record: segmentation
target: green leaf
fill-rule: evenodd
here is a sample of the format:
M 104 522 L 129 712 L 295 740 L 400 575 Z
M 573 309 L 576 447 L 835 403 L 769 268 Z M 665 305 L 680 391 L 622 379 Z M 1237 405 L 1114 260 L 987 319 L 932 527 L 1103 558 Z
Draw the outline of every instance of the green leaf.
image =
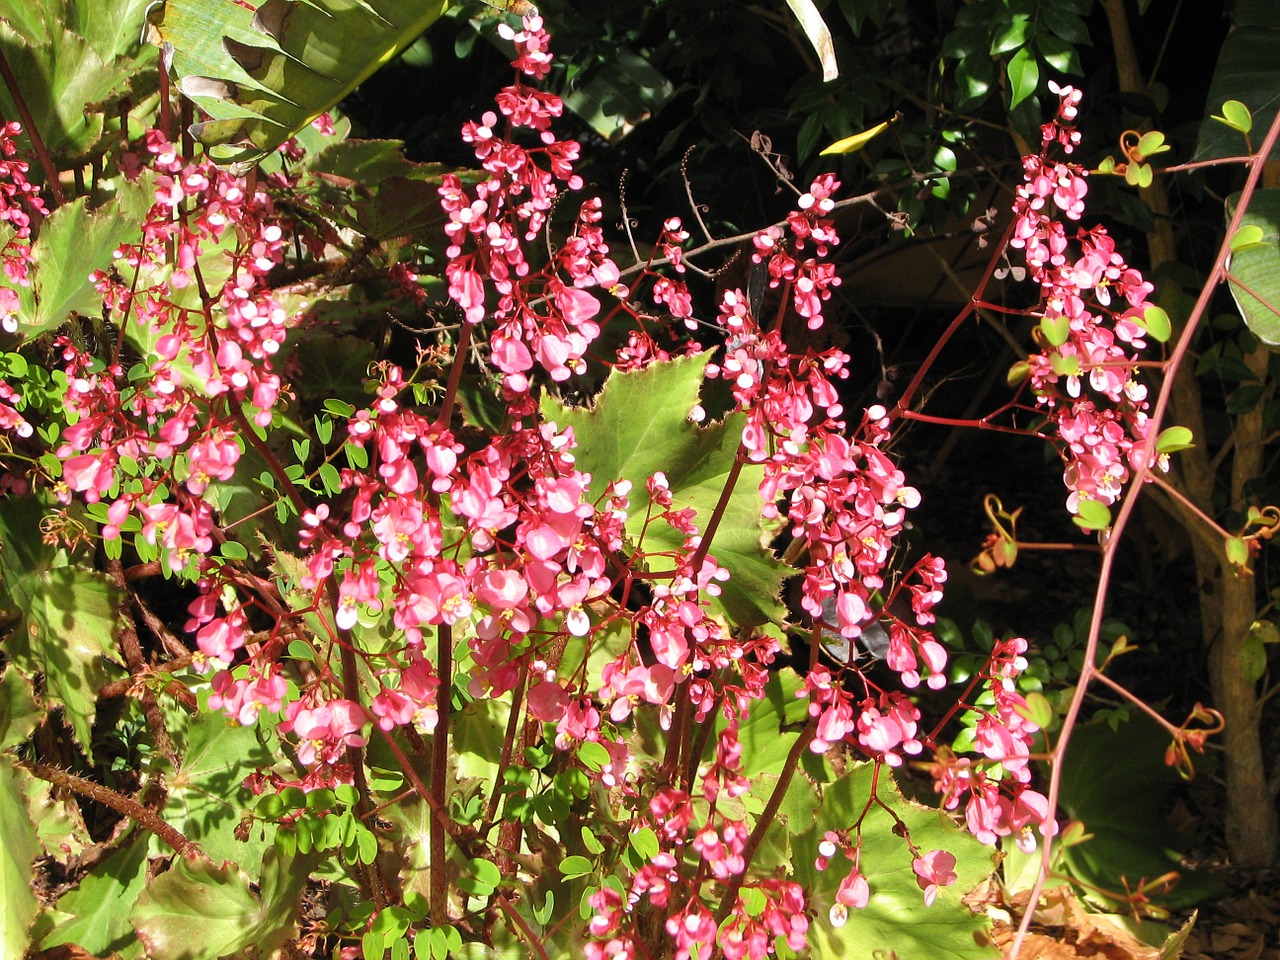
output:
M 1274 621 L 1267 619 L 1255 620 L 1250 627 L 1250 634 L 1256 637 L 1264 644 L 1273 643 L 1280 643 L 1280 629 Z
M 1160 307 L 1152 304 L 1144 313 L 1139 324 L 1157 341 L 1163 343 L 1168 341 L 1172 333 L 1172 325 L 1167 312 Z
M 1076 49 L 1070 44 L 1054 36 L 1042 32 L 1037 35 L 1035 42 L 1036 49 L 1040 55 L 1048 64 L 1060 73 L 1075 75 L 1082 75 L 1082 69 Z
M 1033 691 L 1025 695 L 1026 706 L 1025 711 L 1019 708 L 1018 712 L 1035 724 L 1041 730 L 1048 730 L 1054 721 L 1054 710 L 1048 699 L 1041 693 Z
M 1027 18 L 1013 20 L 996 31 L 989 51 L 993 55 L 998 55 L 1025 47 L 1031 30 L 1031 23 Z
M 1280 275 L 1280 188 L 1260 189 L 1254 194 L 1241 220 L 1241 227 L 1232 238 L 1232 254 L 1229 266 L 1229 286 L 1241 314 L 1249 328 L 1261 341 L 1273 349 L 1280 347 Z M 1234 194 L 1227 199 L 1226 216 L 1233 217 L 1240 195 Z
M 272 849 L 266 856 L 256 895 L 250 888 L 250 877 L 234 863 L 217 865 L 201 857 L 178 857 L 171 868 L 148 885 L 128 916 L 151 960 L 217 960 L 252 949 L 255 956 L 268 957 L 293 935 L 299 899 L 314 861 L 310 859 L 281 860 Z
M 1096 500 L 1082 498 L 1078 501 L 1077 514 L 1072 520 L 1085 531 L 1094 530 L 1103 530 L 1110 526 L 1111 520 L 1110 510 L 1107 506 Z
M 1217 66 L 1206 98 L 1208 104 L 1224 103 L 1222 120 L 1207 115 L 1201 123 L 1193 161 L 1198 161 L 1243 155 L 1248 147 L 1241 125 L 1267 130 L 1272 122 L 1280 105 L 1280 64 L 1274 52 L 1280 47 L 1280 8 L 1271 1 L 1257 6 L 1266 13 L 1258 21 L 1244 25 L 1239 19 L 1220 49 Z M 1227 112 L 1226 101 L 1234 101 L 1240 105 Z M 1271 160 L 1280 155 L 1278 149 L 1272 152 Z
M 89 752 L 98 690 L 122 671 L 107 659 L 115 654 L 115 635 L 120 601 L 118 588 L 104 575 L 70 564 L 65 551 L 43 543 L 39 525 L 44 512 L 38 497 L 0 498 L 0 584 L 23 614 L 22 622 L 6 642 L 5 650 L 14 665 L 26 675 L 44 674 L 47 699 L 63 706 L 77 744 Z
M 128 921 L 128 913 L 146 885 L 148 843 L 140 840 L 113 854 L 82 879 L 75 889 L 63 895 L 57 902 L 57 910 L 71 918 L 56 927 L 40 941 L 41 950 L 64 944 L 77 944 L 93 955 L 104 957 L 124 950 L 134 939 L 134 932 Z
M 217 162 L 230 163 L 237 172 L 244 172 L 409 46 L 450 4 L 445 0 L 366 0 L 360 3 L 330 0 L 297 3 L 286 0 L 266 0 L 254 11 L 223 0 L 168 0 L 150 11 L 154 42 L 173 44 L 173 69 L 179 90 L 191 97 L 210 119 L 191 128 Z
M 775 773 L 781 768 L 807 717 L 807 699 L 797 696 L 803 683 L 799 675 L 792 668 L 784 668 L 771 674 L 765 686 L 763 699 L 754 702 L 746 717 L 740 721 L 739 739 L 743 746 L 742 763 L 742 775 L 752 778 L 767 772 Z M 721 717 L 716 721 L 718 730 L 723 730 L 727 723 Z M 708 750 L 714 753 L 715 747 L 714 742 L 708 744 Z
M 792 878 L 810 891 L 809 901 L 814 917 L 809 930 L 809 946 L 814 957 L 862 960 L 892 956 L 938 960 L 989 960 L 1000 955 L 988 941 L 989 919 L 971 912 L 960 898 L 993 872 L 994 851 L 978 842 L 937 810 L 903 798 L 887 769 L 881 768 L 877 784 L 874 763 L 857 763 L 825 790 L 811 828 L 796 839 Z M 847 830 L 863 813 L 861 866 L 872 893 L 865 909 L 850 912 L 850 922 L 835 928 L 827 918 L 838 886 L 851 865 L 839 856 L 823 871 L 817 871 L 813 865 L 825 830 Z M 945 849 L 956 855 L 957 883 L 940 891 L 932 907 L 925 908 L 912 866 L 912 853 L 897 832 L 894 815 L 909 829 L 912 842 L 922 851 Z M 878 805 L 867 805 L 875 783 L 876 796 L 893 811 L 894 816 Z
M 1076 45 L 1089 45 L 1091 41 L 1086 24 L 1077 13 L 1079 8 L 1064 4 L 1045 3 L 1039 5 L 1038 11 L 1041 21 L 1053 35 L 1068 43 Z
M 3 892 L 0 931 L 0 944 L 5 960 L 21 958 L 26 954 L 28 943 L 28 929 L 37 912 L 38 904 L 32 889 L 33 872 L 32 863 L 38 852 L 36 832 L 26 812 L 18 773 L 9 756 L 0 753 L 0 834 L 5 840 L 0 846 L 0 888 Z
M 1067 847 L 1062 854 L 1070 874 L 1091 885 L 1091 890 L 1121 890 L 1175 869 L 1183 876 L 1177 887 L 1157 900 L 1173 910 L 1211 896 L 1212 880 L 1187 869 L 1176 851 L 1181 842 L 1168 826 L 1162 810 L 1172 787 L 1181 781 L 1177 773 L 1163 762 L 1169 735 L 1148 718 L 1137 716 L 1112 728 L 1106 722 L 1080 725 L 1072 736 L 1064 762 L 1060 803 L 1065 818 L 1081 821 L 1092 838 Z
M 559 872 L 567 879 L 572 879 L 589 874 L 593 868 L 593 863 L 585 857 L 574 855 L 563 858 L 559 865 Z
M 994 64 L 990 57 L 983 53 L 978 55 L 960 60 L 956 67 L 956 85 L 960 95 L 957 106 L 962 107 L 976 103 L 987 96 L 995 80 Z
M 632 848 L 641 859 L 647 862 L 659 853 L 660 849 L 659 842 L 656 834 L 650 827 L 643 827 L 629 834 L 629 843 Z
M 257 826 L 247 842 L 238 841 L 233 833 L 241 820 L 252 812 L 257 799 L 241 784 L 257 768 L 271 766 L 275 759 L 259 740 L 256 728 L 240 726 L 221 713 L 203 706 L 190 721 L 184 736 L 176 735 L 182 755 L 181 765 L 168 780 L 169 792 L 163 816 L 187 837 L 197 842 L 212 859 L 256 864 L 271 844 L 276 828 L 274 824 L 265 826 L 265 836 Z
M 119 205 L 111 204 L 97 211 L 89 211 L 87 198 L 81 197 L 56 209 L 44 223 L 31 251 L 35 265 L 32 291 L 23 291 L 24 308 L 19 315 L 19 330 L 24 337 L 33 338 L 61 326 L 74 312 L 93 317 L 101 314 L 102 297 L 87 279 L 93 270 L 111 268 L 113 251 L 122 243 L 139 237 L 139 226 L 124 214 Z
M 6 750 L 23 742 L 31 735 L 44 713 L 35 700 L 32 685 L 19 671 L 11 666 L 6 666 L 0 676 L 0 750 Z
M 1246 681 L 1252 684 L 1260 680 L 1266 671 L 1267 665 L 1267 652 L 1261 639 L 1251 632 L 1244 640 L 1239 653 L 1239 669 Z
M 1063 345 L 1070 336 L 1070 319 L 1062 314 L 1054 317 L 1043 317 L 1040 321 L 1039 326 L 1047 342 L 1052 346 L 1057 347 Z
M 492 861 L 481 858 L 475 858 L 469 861 L 469 867 L 474 878 L 479 882 L 495 889 L 500 883 L 502 878 L 500 870 Z
M 694 507 L 700 528 L 705 528 L 731 472 L 745 419 L 736 413 L 720 423 L 700 428 L 688 419 L 698 401 L 700 384 L 710 353 L 653 364 L 643 370 L 611 373 L 591 409 L 568 407 L 547 396 L 542 400 L 542 415 L 562 428 L 573 427 L 578 445 L 574 452 L 579 470 L 593 475 L 590 497 L 600 497 L 609 481 L 624 478 L 633 482 L 627 530 L 635 543 L 644 532 L 643 548 L 650 552 L 679 550 L 685 538 L 665 523 L 654 521 L 644 531 L 647 505 L 646 480 L 653 472 L 666 471 L 676 509 Z M 711 611 L 725 613 L 735 624 L 747 626 L 780 621 L 786 614 L 778 596 L 786 570 L 767 547 L 772 532 L 762 525 L 758 488 L 762 468 L 749 464 L 743 467 L 711 547 L 711 554 L 734 575 L 719 598 L 712 598 Z
M 1007 65 L 1007 73 L 1010 85 L 1010 110 L 1035 93 L 1039 82 L 1039 69 L 1035 57 L 1030 50 L 1024 47 L 1016 52 Z
M 1153 130 L 1142 135 L 1135 149 L 1139 156 L 1144 158 L 1170 150 L 1170 146 L 1165 143 L 1165 138 L 1162 132 Z
M 1253 120 L 1252 115 L 1247 106 L 1238 100 L 1228 100 L 1223 103 L 1221 116 L 1213 114 L 1212 118 L 1244 134 L 1248 134 L 1252 130 Z
M 1250 552 L 1248 544 L 1242 537 L 1228 537 L 1225 542 L 1225 553 L 1229 563 L 1238 568 L 1247 569 L 1250 561 Z
M 1261 226 L 1255 223 L 1242 225 L 1230 239 L 1229 245 L 1232 253 L 1237 253 L 1263 244 L 1265 235 Z
M 0 44 L 17 78 L 39 78 L 38 82 L 23 83 L 22 91 L 34 125 L 41 131 L 47 147 L 59 164 L 84 160 L 106 132 L 105 111 L 115 116 L 115 98 L 128 93 L 131 82 L 139 82 L 139 65 L 130 57 L 115 57 L 116 50 L 96 50 L 62 3 L 40 4 L 4 4 L 4 18 L 15 23 L 0 22 Z M 131 0 L 132 11 L 117 3 L 112 19 L 118 18 L 117 27 L 129 16 L 135 31 L 142 18 L 135 0 Z M 9 118 L 18 115 L 5 85 L 0 85 L 0 113 Z M 18 7 L 34 8 L 24 24 L 15 14 Z M 148 59 L 154 57 L 154 51 L 145 52 Z
M 610 755 L 607 749 L 599 743 L 592 741 L 585 741 L 578 747 L 578 757 L 587 768 L 593 771 L 601 771 L 610 761 Z
M 1190 449 L 1195 446 L 1193 432 L 1185 426 L 1176 425 L 1167 428 L 1158 435 L 1156 442 L 1156 452 L 1164 454 Z

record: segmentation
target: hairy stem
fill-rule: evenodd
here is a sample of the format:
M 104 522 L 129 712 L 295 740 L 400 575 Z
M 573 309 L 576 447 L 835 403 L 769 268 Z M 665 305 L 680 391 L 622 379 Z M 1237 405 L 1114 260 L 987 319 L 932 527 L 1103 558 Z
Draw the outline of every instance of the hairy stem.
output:
M 140 802 L 116 791 L 48 765 L 36 762 L 25 761 L 20 764 L 36 777 L 90 799 L 119 813 L 154 833 L 179 854 L 187 856 L 202 855 L 200 847 Z

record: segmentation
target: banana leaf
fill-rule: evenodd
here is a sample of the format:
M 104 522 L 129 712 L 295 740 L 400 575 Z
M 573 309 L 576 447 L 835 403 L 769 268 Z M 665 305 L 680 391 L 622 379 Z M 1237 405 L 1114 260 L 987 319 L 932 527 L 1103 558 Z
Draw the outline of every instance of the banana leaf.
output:
M 163 65 L 170 70 L 179 91 L 193 100 L 208 117 L 192 125 L 190 132 L 216 162 L 229 164 L 234 173 L 246 172 L 322 112 L 335 105 L 375 71 L 403 51 L 451 5 L 451 0 L 161 0 L 148 9 L 149 39 L 161 49 Z M 530 7 L 524 0 L 485 0 L 492 6 L 520 14 Z

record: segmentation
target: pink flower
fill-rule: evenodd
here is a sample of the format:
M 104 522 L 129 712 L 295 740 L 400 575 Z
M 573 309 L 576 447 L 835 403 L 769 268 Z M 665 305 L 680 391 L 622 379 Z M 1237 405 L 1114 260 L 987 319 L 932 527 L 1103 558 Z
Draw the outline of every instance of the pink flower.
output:
M 924 898 L 926 906 L 932 905 L 940 887 L 945 887 L 954 883 L 958 877 L 954 871 L 956 860 L 954 854 L 941 850 L 933 850 L 921 857 L 914 858 L 912 866 L 919 886 L 924 892 Z

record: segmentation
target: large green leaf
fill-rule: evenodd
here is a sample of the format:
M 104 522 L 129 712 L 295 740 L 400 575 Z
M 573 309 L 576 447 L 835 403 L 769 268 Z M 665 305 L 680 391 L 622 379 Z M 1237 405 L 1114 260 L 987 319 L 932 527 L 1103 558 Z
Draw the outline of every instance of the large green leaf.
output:
M 247 841 L 236 840 L 235 829 L 253 805 L 255 798 L 243 785 L 244 779 L 258 768 L 271 766 L 274 759 L 259 740 L 256 727 L 235 724 L 219 712 L 202 707 L 192 719 L 181 742 L 182 762 L 169 779 L 169 789 L 164 818 L 191 840 L 196 841 L 208 856 L 216 860 L 231 860 L 243 864 L 256 864 L 270 844 L 276 827 L 267 825 L 265 836 L 257 825 Z
M 132 90 L 136 100 L 148 73 L 139 69 L 138 59 L 154 57 L 154 50 L 139 51 L 138 39 L 146 0 L 118 0 L 109 5 L 85 0 L 31 0 L 27 2 L 5 4 L 0 29 L 0 45 L 21 85 L 21 92 L 42 139 L 58 163 L 80 162 L 95 149 L 117 113 L 115 104 Z M 0 113 L 7 117 L 18 115 L 5 86 L 0 84 Z
M 1106 902 L 1100 891 L 1131 889 L 1172 869 L 1182 874 L 1182 879 L 1172 893 L 1158 898 L 1161 904 L 1176 909 L 1194 904 L 1213 894 L 1214 882 L 1208 875 L 1191 873 L 1180 866 L 1179 841 L 1162 812 L 1171 790 L 1181 781 L 1176 772 L 1164 762 L 1164 751 L 1169 741 L 1168 733 L 1141 715 L 1112 729 L 1105 723 L 1084 724 L 1073 733 L 1065 759 L 1059 806 L 1070 819 L 1082 821 L 1091 840 L 1065 848 L 1063 855 L 1068 874 L 1088 885 L 1090 897 Z
M 38 851 L 35 830 L 27 816 L 17 771 L 7 755 L 0 754 L 0 837 L 4 838 L 0 846 L 0 918 L 0 960 L 21 960 L 26 951 L 28 938 L 27 931 L 37 911 L 37 902 L 31 887 L 33 875 L 32 863 Z
M 314 861 L 299 859 L 284 862 L 272 849 L 265 858 L 258 894 L 251 889 L 249 876 L 234 864 L 217 865 L 201 857 L 181 857 L 141 893 L 129 917 L 151 960 L 211 960 L 240 956 L 269 957 L 294 933 L 298 901 Z
M 120 603 L 119 589 L 103 574 L 71 563 L 64 551 L 44 543 L 39 525 L 44 511 L 37 497 L 0 498 L 0 583 L 24 617 L 5 642 L 4 651 L 18 669 L 29 675 L 44 674 L 47 699 L 65 707 L 66 718 L 79 745 L 88 752 L 98 690 L 121 671 L 111 661 L 116 649 L 115 636 Z
M 5 667 L 0 676 L 0 749 L 8 749 L 26 740 L 32 733 L 44 712 L 36 702 L 30 681 L 12 667 Z
M 1253 114 L 1252 146 L 1256 147 L 1276 115 L 1280 102 L 1280 59 L 1275 55 L 1280 46 L 1280 0 L 1242 0 L 1235 4 L 1232 13 L 1235 26 L 1221 48 L 1217 67 L 1210 86 L 1194 158 L 1198 161 L 1241 155 L 1246 152 L 1246 141 L 1242 133 L 1212 118 L 1214 114 L 1220 115 L 1223 102 L 1234 99 L 1245 104 Z M 1272 153 L 1271 160 L 1280 157 L 1279 148 Z
M 666 472 L 676 508 L 694 507 L 699 527 L 705 529 L 729 477 L 739 445 L 744 418 L 738 413 L 717 424 L 701 428 L 688 419 L 699 399 L 699 389 L 710 353 L 650 365 L 642 370 L 612 373 L 591 408 L 568 407 L 547 396 L 542 403 L 543 415 L 563 428 L 572 427 L 578 444 L 575 455 L 579 470 L 592 475 L 591 496 L 601 496 L 607 483 L 622 478 L 632 481 L 631 510 L 626 529 L 636 542 L 643 531 L 645 552 L 674 551 L 681 547 L 684 537 L 662 521 L 652 522 L 644 531 L 647 509 L 646 479 L 658 471 Z M 711 554 L 734 575 L 713 608 L 741 626 L 780 621 L 786 613 L 777 596 L 787 571 L 767 547 L 768 533 L 762 524 L 758 489 L 762 468 L 748 464 L 741 472 L 711 546 Z
M 128 913 L 145 886 L 147 870 L 147 842 L 138 841 L 113 854 L 82 879 L 76 888 L 58 899 L 57 910 L 71 918 L 56 927 L 40 941 L 41 950 L 63 944 L 77 944 L 94 956 L 104 957 L 124 949 L 134 938 L 134 932 L 128 921 Z
M 444 214 L 439 201 L 438 187 L 447 168 L 440 164 L 414 163 L 404 158 L 402 141 L 393 140 L 347 140 L 330 143 L 304 160 L 300 170 L 299 193 L 310 197 L 324 215 L 338 226 L 357 230 L 365 237 L 382 241 L 396 237 L 413 236 L 416 242 L 430 242 L 443 237 Z
M 960 898 L 993 872 L 993 851 L 960 829 L 944 813 L 902 798 L 888 769 L 881 767 L 877 784 L 872 762 L 853 765 L 844 777 L 826 786 L 813 828 L 794 842 L 795 879 L 811 891 L 810 902 L 816 913 L 808 934 L 813 957 L 825 960 L 879 960 L 893 956 L 926 960 L 987 960 L 1000 955 L 989 943 L 989 920 L 970 911 Z M 848 830 L 863 814 L 861 867 L 872 892 L 866 908 L 850 911 L 845 925 L 834 927 L 827 916 L 838 886 L 851 865 L 838 855 L 822 873 L 813 865 L 825 830 Z M 939 892 L 934 904 L 925 908 L 912 866 L 912 857 L 904 840 L 895 833 L 895 818 L 879 805 L 866 806 L 875 784 L 877 799 L 891 808 L 921 852 L 942 848 L 956 855 L 956 883 Z
M 179 86 L 211 119 L 193 126 L 193 134 L 209 148 L 211 157 L 240 171 L 251 167 L 320 113 L 337 103 L 376 70 L 408 46 L 447 9 L 450 0 L 265 0 L 242 5 L 221 0 L 166 0 L 149 11 L 154 41 L 172 55 L 172 69 Z
M 1257 190 L 1242 218 L 1242 231 L 1249 227 L 1257 227 L 1252 233 L 1255 242 L 1242 244 L 1232 255 L 1229 266 L 1230 288 L 1242 315 L 1250 329 L 1262 342 L 1273 348 L 1280 347 L 1280 287 L 1280 188 Z M 1227 217 L 1233 216 L 1239 197 L 1237 193 L 1227 199 Z M 1246 233 L 1236 233 L 1236 238 L 1249 237 Z M 1276 78 L 1280 82 L 1280 70 Z
M 42 226 L 32 250 L 35 266 L 33 287 L 21 290 L 23 307 L 19 315 L 19 328 L 24 337 L 33 338 L 60 326 L 74 313 L 96 316 L 101 313 L 102 298 L 87 278 L 93 270 L 110 268 L 113 262 L 113 252 L 121 243 L 138 240 L 140 227 L 114 204 L 97 211 L 89 211 L 87 199 L 82 197 L 57 209 Z

